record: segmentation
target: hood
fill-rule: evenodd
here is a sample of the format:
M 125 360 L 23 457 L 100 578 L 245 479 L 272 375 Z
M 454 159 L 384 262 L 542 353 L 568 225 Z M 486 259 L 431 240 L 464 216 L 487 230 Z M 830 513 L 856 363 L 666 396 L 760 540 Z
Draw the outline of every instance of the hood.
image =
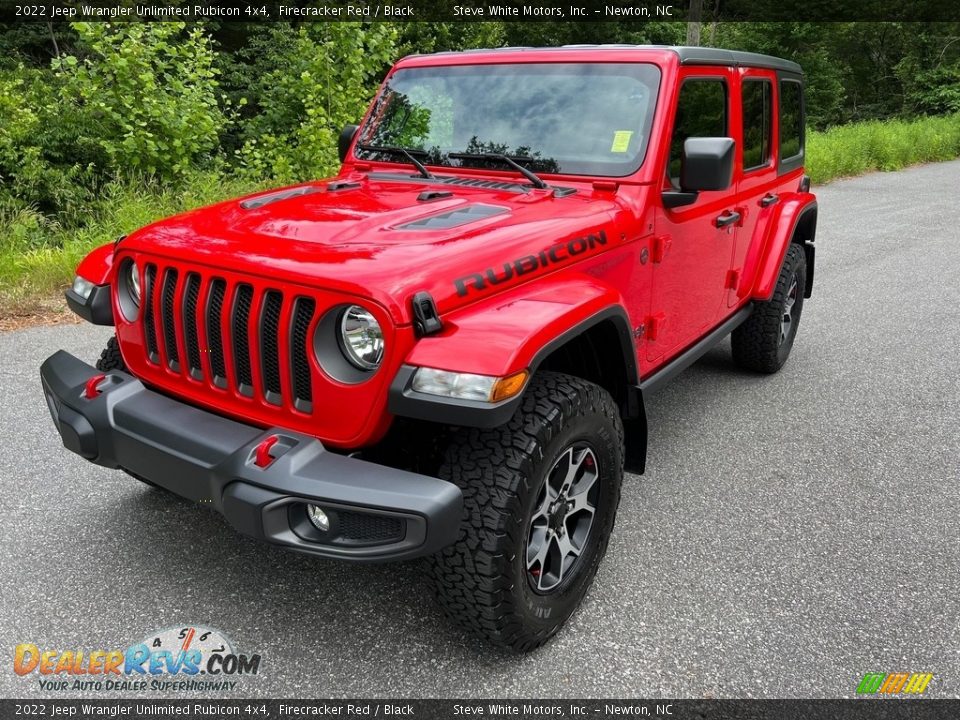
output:
M 569 260 L 573 256 L 607 243 L 618 206 L 614 194 L 596 192 L 588 185 L 569 192 L 538 190 L 510 182 L 446 176 L 434 182 L 404 175 L 356 175 L 260 194 L 207 207 L 155 223 L 130 235 L 120 246 L 185 261 L 347 293 L 379 302 L 400 325 L 410 323 L 410 300 L 417 291 L 431 292 L 442 314 L 474 300 L 495 285 L 500 289 L 522 282 Z

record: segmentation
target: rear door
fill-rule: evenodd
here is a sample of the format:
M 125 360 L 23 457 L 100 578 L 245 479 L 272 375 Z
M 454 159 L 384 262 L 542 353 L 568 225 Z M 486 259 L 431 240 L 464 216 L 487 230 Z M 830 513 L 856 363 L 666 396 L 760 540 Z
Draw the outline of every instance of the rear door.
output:
M 737 230 L 736 223 L 718 224 L 718 219 L 726 217 L 734 210 L 734 191 L 732 187 L 725 190 L 701 192 L 693 204 L 675 208 L 659 207 L 657 211 L 652 306 L 648 330 L 647 359 L 651 361 L 666 360 L 696 340 L 717 321 L 721 308 L 726 308 L 726 280 Z M 733 69 L 720 67 L 684 67 L 675 103 L 670 152 L 663 173 L 663 190 L 679 189 L 680 160 L 684 142 L 689 137 L 736 137 L 731 109 L 735 76 Z
M 775 205 L 779 200 L 775 147 L 775 95 L 777 80 L 775 71 L 747 68 L 740 71 L 739 93 L 736 102 L 739 108 L 741 140 L 736 149 L 735 179 L 738 206 L 741 210 L 741 226 L 734 241 L 734 249 L 728 281 L 727 305 L 731 307 L 740 304 L 750 292 L 752 278 L 743 278 L 748 254 L 763 252 L 763 234 L 768 225 L 765 219 L 776 211 Z

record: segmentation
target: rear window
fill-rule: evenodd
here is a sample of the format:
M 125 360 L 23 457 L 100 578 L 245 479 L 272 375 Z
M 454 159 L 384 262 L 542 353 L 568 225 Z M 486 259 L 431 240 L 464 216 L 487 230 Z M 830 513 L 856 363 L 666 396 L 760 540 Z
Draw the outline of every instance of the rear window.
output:
M 803 118 L 802 87 L 799 82 L 790 80 L 784 80 L 780 81 L 779 124 L 780 133 L 779 146 L 781 161 L 790 159 L 800 156 L 803 150 Z
M 745 79 L 742 85 L 743 147 L 743 169 L 747 171 L 767 166 L 771 159 L 772 129 L 772 87 L 770 81 L 761 79 Z

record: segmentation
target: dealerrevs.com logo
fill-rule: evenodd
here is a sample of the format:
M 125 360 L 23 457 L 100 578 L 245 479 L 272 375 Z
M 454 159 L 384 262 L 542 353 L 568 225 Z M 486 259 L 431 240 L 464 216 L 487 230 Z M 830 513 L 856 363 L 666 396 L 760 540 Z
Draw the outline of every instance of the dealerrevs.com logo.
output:
M 13 669 L 17 675 L 36 678 L 42 691 L 103 691 L 107 692 L 154 691 L 233 691 L 240 684 L 239 677 L 259 674 L 261 655 L 237 653 L 228 638 L 218 631 L 200 626 L 188 626 L 168 629 L 149 634 L 146 638 L 123 649 L 77 649 L 63 650 L 42 648 L 32 643 L 19 643 L 14 650 Z

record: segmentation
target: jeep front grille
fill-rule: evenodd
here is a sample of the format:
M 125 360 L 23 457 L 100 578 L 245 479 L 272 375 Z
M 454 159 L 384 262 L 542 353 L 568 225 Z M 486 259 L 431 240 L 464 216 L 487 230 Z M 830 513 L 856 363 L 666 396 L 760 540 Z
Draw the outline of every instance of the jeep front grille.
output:
M 150 263 L 144 270 L 144 310 L 140 317 L 148 362 L 221 390 L 231 388 L 241 395 L 275 406 L 289 405 L 304 413 L 311 413 L 313 408 L 313 385 L 311 374 L 309 332 L 315 317 L 317 304 L 313 298 L 272 289 L 256 293 L 252 284 L 227 280 L 221 277 L 206 277 L 195 271 L 183 271 Z

